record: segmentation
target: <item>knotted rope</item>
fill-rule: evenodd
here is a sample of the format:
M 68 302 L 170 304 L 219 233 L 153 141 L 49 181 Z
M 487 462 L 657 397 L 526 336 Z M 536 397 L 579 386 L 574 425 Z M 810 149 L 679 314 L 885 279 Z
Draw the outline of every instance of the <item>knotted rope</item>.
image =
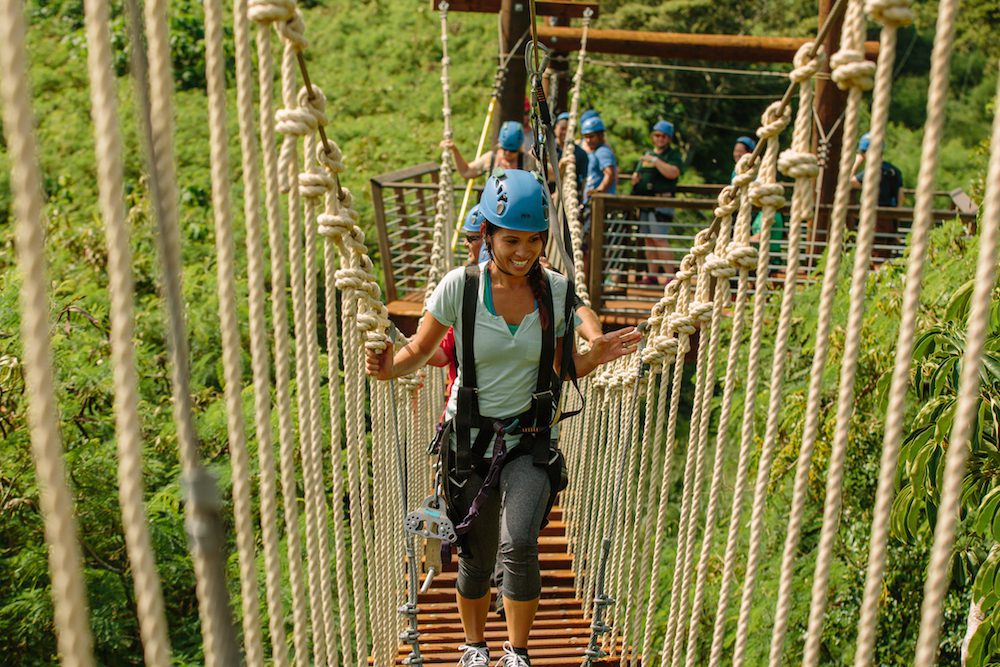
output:
M 448 147 L 442 147 L 431 252 L 430 264 L 425 293 L 425 304 L 430 297 L 439 282 L 451 267 L 451 257 L 448 242 L 450 224 L 462 225 L 463 221 L 454 221 L 453 172 L 455 168 L 453 155 Z M 443 1 L 439 4 L 441 28 L 441 43 L 442 49 L 441 66 L 443 138 L 450 141 L 453 137 L 451 118 L 448 43 L 448 34 L 447 19 L 448 3 Z

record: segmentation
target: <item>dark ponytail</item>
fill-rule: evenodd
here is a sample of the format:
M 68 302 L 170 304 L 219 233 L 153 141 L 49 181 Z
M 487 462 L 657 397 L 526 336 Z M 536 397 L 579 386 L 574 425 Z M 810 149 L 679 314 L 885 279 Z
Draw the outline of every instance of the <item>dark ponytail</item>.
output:
M 540 262 L 537 258 L 526 276 L 539 310 L 539 321 L 543 329 L 549 325 L 549 318 L 551 314 L 546 312 L 544 308 L 546 294 L 548 290 L 548 281 Z M 490 259 L 495 262 L 495 258 L 492 245 L 494 235 L 498 227 L 487 220 L 483 241 Z M 542 232 L 543 250 L 548 240 L 548 232 Z

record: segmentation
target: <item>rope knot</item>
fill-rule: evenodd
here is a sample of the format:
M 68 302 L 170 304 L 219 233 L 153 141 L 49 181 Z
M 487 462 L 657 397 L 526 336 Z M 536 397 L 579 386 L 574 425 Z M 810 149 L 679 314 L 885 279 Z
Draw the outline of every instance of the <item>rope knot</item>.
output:
M 326 102 L 325 95 L 319 87 L 314 84 L 311 88 L 311 94 L 309 89 L 303 86 L 297 94 L 297 99 L 299 107 L 314 115 L 316 122 L 316 126 L 324 126 L 328 124 L 328 120 L 325 114 Z
M 912 24 L 914 17 L 910 0 L 867 0 L 865 9 L 872 19 L 885 27 L 896 28 Z
M 776 137 L 786 128 L 790 120 L 791 114 L 791 106 L 782 107 L 780 101 L 776 101 L 767 107 L 761 118 L 762 125 L 757 129 L 756 134 L 760 139 L 764 140 Z
M 317 117 L 310 111 L 297 106 L 296 108 L 286 108 L 278 110 L 275 115 L 276 123 L 276 129 L 281 133 L 290 136 L 306 136 L 316 131 L 317 127 Z
M 335 284 L 337 288 L 343 291 L 348 290 L 362 290 L 365 282 L 366 274 L 363 270 L 356 268 L 343 268 L 335 271 Z
M 795 179 L 802 178 L 813 178 L 818 176 L 819 170 L 818 158 L 814 155 L 809 153 L 796 151 L 792 149 L 787 149 L 780 154 L 778 162 L 778 169 L 784 175 Z
M 684 313 L 674 313 L 670 319 L 670 326 L 672 330 L 680 334 L 687 335 L 693 335 L 697 330 L 696 323 L 694 318 L 688 314 Z
M 277 30 L 296 52 L 303 52 L 308 46 L 308 41 L 305 36 L 305 25 L 300 12 L 296 9 L 292 18 L 286 21 L 282 22 L 276 24 Z
M 739 201 L 736 195 L 736 189 L 732 184 L 724 187 L 718 196 L 717 201 L 717 205 L 713 213 L 716 218 L 728 217 L 737 211 L 739 207 Z
M 783 186 L 777 183 L 765 183 L 758 181 L 754 181 L 749 188 L 749 196 L 754 206 L 758 208 L 770 207 L 776 209 L 780 209 L 784 207 L 786 203 Z
M 712 252 L 707 257 L 705 261 L 705 268 L 708 273 L 714 277 L 721 279 L 727 279 L 736 275 L 737 269 L 732 265 L 727 257 Z
M 874 86 L 875 64 L 865 59 L 863 52 L 851 49 L 842 49 L 831 57 L 830 62 L 832 68 L 831 79 L 843 90 L 854 88 L 864 91 L 871 90 Z
M 817 51 L 816 55 L 809 59 L 810 50 L 811 51 L 815 42 L 809 41 L 802 45 L 797 52 L 793 59 L 793 64 L 794 68 L 789 74 L 790 80 L 795 83 L 801 84 L 813 78 L 819 71 L 825 58 L 825 51 L 821 45 Z
M 248 16 L 250 20 L 262 24 L 278 21 L 285 22 L 294 17 L 296 5 L 295 0 L 250 0 L 248 4 Z
M 338 174 L 343 172 L 346 168 L 343 160 L 343 154 L 337 143 L 329 139 L 328 144 L 329 150 L 321 144 L 317 147 L 316 154 L 316 159 L 320 163 L 329 174 Z
M 335 181 L 331 175 L 325 172 L 310 172 L 299 173 L 299 191 L 301 195 L 306 198 L 320 198 L 335 187 Z
M 727 252 L 727 256 L 730 263 L 742 269 L 750 270 L 756 266 L 757 252 L 751 245 L 734 243 L 729 246 Z
M 705 257 L 710 253 L 713 247 L 711 230 L 707 228 L 699 231 L 694 238 L 694 244 L 690 251 L 696 258 Z
M 710 321 L 714 306 L 711 301 L 694 301 L 689 306 L 689 314 L 695 319 L 703 323 Z
M 749 153 L 742 156 L 736 166 L 736 174 L 732 180 L 732 186 L 737 189 L 741 189 L 747 187 L 754 180 L 753 166 L 751 162 L 752 153 Z
M 342 210 L 335 212 L 324 212 L 318 216 L 318 224 L 317 233 L 322 236 L 330 238 L 336 242 L 341 242 L 345 236 L 350 236 L 354 227 L 354 223 L 350 216 Z

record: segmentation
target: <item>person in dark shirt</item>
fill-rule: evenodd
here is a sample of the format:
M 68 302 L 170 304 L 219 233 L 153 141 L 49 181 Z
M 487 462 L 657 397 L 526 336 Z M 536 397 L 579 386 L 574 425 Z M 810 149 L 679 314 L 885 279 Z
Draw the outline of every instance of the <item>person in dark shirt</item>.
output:
M 883 158 L 881 166 L 878 195 L 878 207 L 897 207 L 903 204 L 903 177 L 899 168 Z M 885 214 L 878 214 L 876 218 L 874 245 L 872 252 L 873 257 L 888 257 L 891 253 L 891 246 L 898 245 L 898 218 Z M 864 165 L 871 138 L 869 133 L 865 133 L 860 139 L 857 153 L 852 170 L 851 188 L 861 189 L 865 174 Z
M 652 126 L 650 135 L 653 149 L 642 156 L 636 165 L 631 177 L 633 195 L 665 198 L 674 196 L 684 164 L 680 151 L 672 145 L 675 132 L 673 124 L 668 121 L 660 120 Z M 669 249 L 669 223 L 673 222 L 675 212 L 672 207 L 662 207 L 644 208 L 639 211 L 640 233 L 649 235 L 645 240 L 645 251 L 648 272 L 641 282 L 645 284 L 657 284 L 659 274 L 668 272 L 674 256 Z
M 583 196 L 583 188 L 587 174 L 589 157 L 586 151 L 569 137 L 569 145 L 571 146 L 576 169 L 576 185 L 578 202 L 582 202 Z M 568 155 L 567 150 L 567 135 L 569 112 L 563 112 L 558 115 L 554 130 L 557 146 L 557 157 L 561 165 L 564 154 Z

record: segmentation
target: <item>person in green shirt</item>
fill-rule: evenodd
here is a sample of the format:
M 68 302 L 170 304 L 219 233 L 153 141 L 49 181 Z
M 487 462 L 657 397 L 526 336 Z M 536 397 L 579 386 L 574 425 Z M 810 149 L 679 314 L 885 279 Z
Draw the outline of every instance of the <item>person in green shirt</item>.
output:
M 652 126 L 650 135 L 653 149 L 642 156 L 636 165 L 631 178 L 633 195 L 665 198 L 673 196 L 676 191 L 677 183 L 683 169 L 683 159 L 679 150 L 672 145 L 675 132 L 673 124 L 668 121 L 660 120 Z M 669 224 L 674 218 L 674 209 L 666 206 L 640 209 L 639 214 L 641 238 L 645 238 L 645 253 L 648 273 L 640 281 L 645 284 L 658 284 L 660 275 L 669 272 L 673 259 L 668 238 Z

